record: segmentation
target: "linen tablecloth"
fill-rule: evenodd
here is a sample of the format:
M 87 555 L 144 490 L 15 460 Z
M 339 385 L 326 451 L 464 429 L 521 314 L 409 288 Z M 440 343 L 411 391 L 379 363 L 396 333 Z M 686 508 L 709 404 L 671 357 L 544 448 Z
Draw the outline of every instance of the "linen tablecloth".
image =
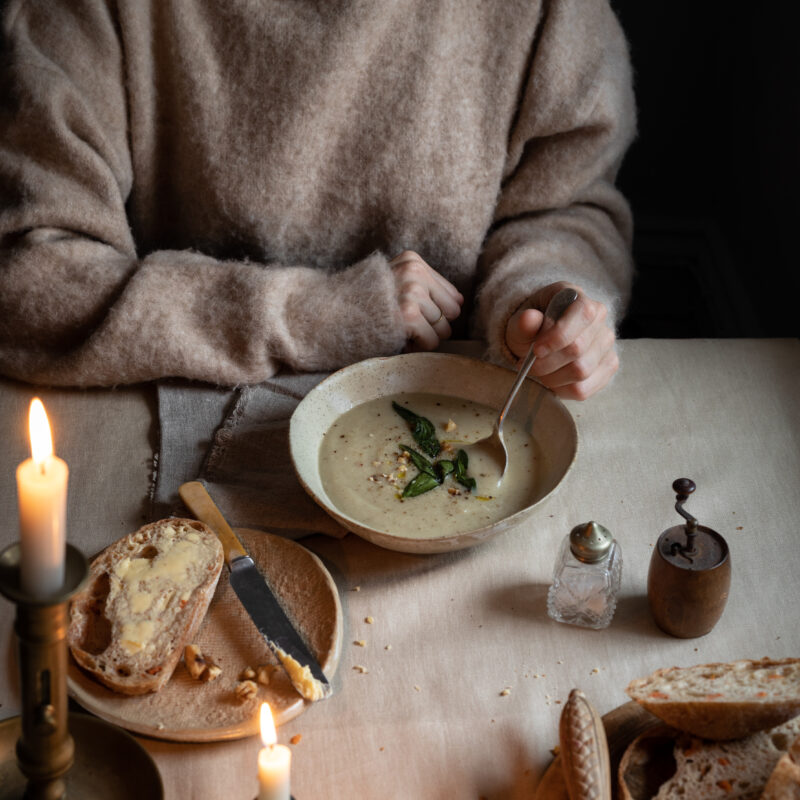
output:
M 301 541 L 321 557 L 338 584 L 345 618 L 344 647 L 331 697 L 279 729 L 280 741 L 301 737 L 293 749 L 293 793 L 297 800 L 530 799 L 556 743 L 560 710 L 572 687 L 581 687 L 602 714 L 626 701 L 627 682 L 661 667 L 752 657 L 800 656 L 800 641 L 795 610 L 800 600 L 800 343 L 795 340 L 633 340 L 620 342 L 622 369 L 610 387 L 585 403 L 566 403 L 577 422 L 580 440 L 577 462 L 564 484 L 531 521 L 476 548 L 451 554 L 415 556 L 384 551 L 352 535 L 339 539 L 317 534 Z M 70 465 L 69 538 L 89 554 L 138 526 L 151 511 L 152 454 L 158 449 L 156 393 L 151 386 L 105 392 L 42 391 L 54 428 L 56 448 Z M 661 633 L 651 620 L 646 601 L 647 570 L 654 543 L 663 530 L 680 522 L 673 508 L 672 480 L 686 476 L 698 484 L 687 506 L 700 522 L 724 534 L 732 551 L 733 576 L 728 607 L 714 631 L 698 640 L 678 640 Z M 545 599 L 558 546 L 572 526 L 593 518 L 614 532 L 623 553 L 622 591 L 610 628 L 594 631 L 554 623 L 546 616 Z M 142 740 L 161 770 L 169 799 L 252 798 L 256 792 L 257 739 L 199 745 Z M 13 468 L 26 456 L 25 417 L 32 388 L 6 381 L 0 384 L 0 427 L 5 445 L 0 472 L 0 510 L 4 511 L 3 545 L 17 539 Z M 12 605 L 1 600 L 0 717 L 19 713 L 18 684 L 13 654 Z M 209 415 L 220 425 L 232 409 L 221 401 Z M 195 446 L 205 455 L 212 441 L 208 438 Z

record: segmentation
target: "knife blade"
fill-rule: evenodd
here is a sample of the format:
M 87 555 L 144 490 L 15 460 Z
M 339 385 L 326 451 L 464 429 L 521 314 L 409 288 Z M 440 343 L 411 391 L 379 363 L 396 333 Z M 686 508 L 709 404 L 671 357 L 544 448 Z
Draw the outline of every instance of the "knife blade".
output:
M 197 518 L 209 526 L 217 535 L 223 546 L 225 561 L 230 571 L 230 583 L 240 601 L 258 630 L 287 673 L 295 688 L 306 700 L 315 701 L 330 696 L 332 689 L 329 682 L 317 660 L 312 654 L 289 618 L 269 585 L 213 501 L 202 483 L 194 481 L 180 485 L 179 492 L 181 499 Z

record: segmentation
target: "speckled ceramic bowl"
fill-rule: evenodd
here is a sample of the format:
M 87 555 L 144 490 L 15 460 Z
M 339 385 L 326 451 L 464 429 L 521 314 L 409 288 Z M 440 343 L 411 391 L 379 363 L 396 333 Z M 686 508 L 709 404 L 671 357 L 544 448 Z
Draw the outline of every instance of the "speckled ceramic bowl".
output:
M 320 476 L 319 451 L 323 435 L 337 418 L 355 406 L 380 397 L 402 392 L 428 392 L 462 398 L 500 410 L 515 378 L 515 372 L 470 357 L 441 353 L 414 353 L 363 361 L 337 371 L 317 385 L 298 405 L 290 422 L 290 451 L 299 480 L 313 499 L 345 528 L 375 544 L 392 550 L 411 553 L 431 553 L 451 551 L 476 545 L 519 524 L 535 514 L 541 503 L 555 491 L 565 478 L 576 458 L 578 439 L 575 422 L 565 405 L 552 393 L 534 381 L 526 381 L 519 391 L 510 415 L 532 433 L 539 446 L 541 458 L 534 501 L 522 510 L 488 526 L 438 538 L 423 539 L 399 536 L 367 526 L 337 509 L 329 498 Z

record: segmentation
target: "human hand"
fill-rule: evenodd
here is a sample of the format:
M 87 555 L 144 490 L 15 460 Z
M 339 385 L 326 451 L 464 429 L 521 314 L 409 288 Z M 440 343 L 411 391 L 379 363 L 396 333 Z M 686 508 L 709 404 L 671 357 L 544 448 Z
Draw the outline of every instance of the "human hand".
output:
M 518 310 L 509 320 L 505 333 L 507 346 L 518 358 L 526 356 L 532 341 L 537 356 L 530 373 L 559 396 L 571 399 L 584 400 L 607 385 L 620 366 L 615 347 L 615 333 L 606 323 L 608 311 L 604 305 L 587 297 L 579 287 L 562 281 L 545 286 L 531 297 L 531 304 L 535 307 Z M 558 291 L 571 286 L 578 291 L 578 299 L 571 304 L 557 322 L 544 324 L 543 310 Z
M 414 251 L 404 251 L 389 261 L 395 281 L 397 302 L 401 311 L 407 340 L 407 350 L 432 350 L 451 335 L 450 323 L 459 316 L 464 299 L 460 292 L 448 281 L 431 267 Z

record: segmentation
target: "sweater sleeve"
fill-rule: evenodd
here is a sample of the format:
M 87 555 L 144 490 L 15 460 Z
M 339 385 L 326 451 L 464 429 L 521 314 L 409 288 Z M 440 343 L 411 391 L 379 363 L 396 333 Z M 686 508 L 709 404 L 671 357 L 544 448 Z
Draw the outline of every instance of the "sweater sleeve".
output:
M 405 343 L 390 270 L 384 255 L 377 252 L 341 271 L 327 271 L 296 264 L 265 264 L 248 261 L 222 261 L 191 250 L 166 250 L 139 254 L 125 211 L 134 180 L 130 151 L 122 53 L 109 3 L 88 2 L 53 4 L 11 0 L 4 10 L 2 64 L 0 68 L 0 373 L 29 382 L 79 386 L 123 384 L 173 376 L 224 384 L 259 382 L 285 365 L 296 370 L 329 370 L 369 356 L 395 353 Z
M 589 296 L 607 305 L 610 323 L 615 326 L 628 301 L 633 271 L 631 253 L 632 223 L 628 204 L 613 184 L 623 156 L 635 134 L 635 111 L 630 64 L 624 35 L 606 0 L 556 0 L 543 4 L 543 14 L 532 50 L 529 73 L 510 135 L 504 180 L 492 226 L 479 261 L 479 282 L 474 332 L 488 342 L 488 357 L 499 362 L 516 360 L 505 345 L 505 327 L 510 316 L 525 303 L 534 291 L 554 281 L 565 280 L 581 286 Z

